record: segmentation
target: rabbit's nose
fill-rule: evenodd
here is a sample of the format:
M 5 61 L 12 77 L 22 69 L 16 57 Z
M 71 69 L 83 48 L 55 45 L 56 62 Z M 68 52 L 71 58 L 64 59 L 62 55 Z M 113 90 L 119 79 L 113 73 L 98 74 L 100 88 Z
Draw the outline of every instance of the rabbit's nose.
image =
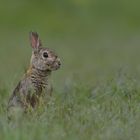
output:
M 61 63 L 61 62 L 59 58 L 57 58 L 57 62 L 60 67 Z
M 61 64 L 61 62 L 59 60 L 58 63 L 59 67 Z

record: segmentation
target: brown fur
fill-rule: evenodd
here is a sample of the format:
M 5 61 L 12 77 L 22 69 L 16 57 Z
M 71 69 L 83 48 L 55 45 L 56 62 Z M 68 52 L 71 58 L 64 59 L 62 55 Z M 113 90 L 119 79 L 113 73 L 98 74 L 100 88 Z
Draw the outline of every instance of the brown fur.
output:
M 31 32 L 30 37 L 30 42 L 33 50 L 30 64 L 29 68 L 23 77 L 14 90 L 9 100 L 8 107 L 8 111 L 10 108 L 17 107 L 17 106 L 24 109 L 25 111 L 28 107 L 32 107 L 33 108 L 39 104 L 39 101 L 40 97 L 46 100 L 46 95 L 51 95 L 52 89 L 50 78 L 52 71 L 59 69 L 60 65 L 60 60 L 56 54 L 51 50 L 47 48 L 45 48 L 41 46 L 42 44 L 37 33 L 35 32 Z

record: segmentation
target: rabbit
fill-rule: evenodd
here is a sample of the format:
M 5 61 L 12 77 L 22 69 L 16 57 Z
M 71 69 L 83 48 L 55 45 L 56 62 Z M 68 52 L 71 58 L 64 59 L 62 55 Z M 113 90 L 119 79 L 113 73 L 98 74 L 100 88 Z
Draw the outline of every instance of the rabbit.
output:
M 30 32 L 30 36 L 29 37 L 32 49 L 32 54 L 31 56 L 30 65 L 27 71 L 17 85 L 12 94 L 9 100 L 7 109 L 9 110 L 15 107 L 22 108 L 25 112 L 29 107 L 34 108 L 39 104 L 39 99 L 40 97 L 45 100 L 46 100 L 46 95 L 49 96 L 51 96 L 52 92 L 52 86 L 50 80 L 51 72 L 59 69 L 61 64 L 60 59 L 55 52 L 48 48 L 46 48 L 42 47 L 42 45 L 41 41 L 37 32 Z

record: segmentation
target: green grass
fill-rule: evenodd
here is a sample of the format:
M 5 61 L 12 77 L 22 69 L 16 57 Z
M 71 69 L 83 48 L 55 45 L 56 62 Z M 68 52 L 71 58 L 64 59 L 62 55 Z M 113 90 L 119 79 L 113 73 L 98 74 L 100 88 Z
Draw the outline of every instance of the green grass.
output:
M 106 0 L 61 0 L 33 1 L 21 0 L 8 1 L 4 0 L 0 2 L 0 90 L 0 140 L 61 140 L 123 140 L 127 139 L 132 140 L 138 140 L 140 136 L 139 130 L 140 130 L 140 59 L 140 14 L 139 1 L 123 0 L 118 1 Z M 21 118 L 19 113 L 16 120 L 9 123 L 7 119 L 7 115 L 6 108 L 8 100 L 14 88 L 28 66 L 31 53 L 31 49 L 29 44 L 28 33 L 31 30 L 39 32 L 43 45 L 48 47 L 56 51 L 61 59 L 62 63 L 61 69 L 51 74 L 54 88 L 53 96 L 46 106 L 43 106 L 34 112 L 22 116 Z
M 108 80 L 104 83 L 99 84 L 94 87 L 90 87 L 80 84 L 82 82 L 78 82 L 73 81 L 72 84 L 67 84 L 61 92 L 55 91 L 53 96 L 46 106 L 41 107 L 36 111 L 26 115 L 12 122 L 8 123 L 6 116 L 6 110 L 5 106 L 7 101 L 7 89 L 1 89 L 1 93 L 0 118 L 0 139 L 9 140 L 9 139 L 16 140 L 35 140 L 42 139 L 40 140 L 51 139 L 56 139 L 61 140 L 70 139 L 79 139 L 83 140 L 87 139 L 100 140 L 100 139 L 107 140 L 111 139 L 115 140 L 122 139 L 139 139 L 140 135 L 139 133 L 140 123 L 139 121 L 140 117 L 139 106 L 140 108 L 140 95 L 139 97 L 140 89 L 140 83 L 138 79 L 135 79 L 123 73 L 118 73 L 116 77 Z

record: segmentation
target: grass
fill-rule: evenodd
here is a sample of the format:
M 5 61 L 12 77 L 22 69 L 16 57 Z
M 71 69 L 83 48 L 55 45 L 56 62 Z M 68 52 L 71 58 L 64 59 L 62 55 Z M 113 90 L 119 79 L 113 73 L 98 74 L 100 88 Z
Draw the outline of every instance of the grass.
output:
M 17 115 L 17 120 L 9 123 L 7 119 L 6 107 L 10 94 L 24 72 L 24 67 L 28 67 L 31 50 L 27 41 L 20 41 L 18 36 L 15 36 L 12 43 L 7 42 L 3 43 L 5 47 L 1 48 L 2 64 L 1 62 L 0 85 L 0 139 L 7 140 L 26 140 L 44 140 L 48 139 L 55 140 L 55 139 L 60 140 L 66 139 L 71 140 L 77 139 L 86 140 L 84 139 L 100 140 L 137 139 L 140 137 L 139 131 L 140 125 L 139 121 L 140 115 L 139 109 L 140 105 L 140 93 L 139 53 L 139 40 L 135 45 L 135 40 L 128 44 L 124 41 L 114 40 L 110 43 L 105 41 L 109 39 L 101 38 L 100 42 L 92 42 L 91 44 L 86 42 L 77 42 L 73 39 L 71 44 L 68 40 L 65 42 L 61 42 L 52 38 L 49 39 L 48 47 L 49 46 L 58 52 L 62 62 L 62 66 L 60 70 L 52 73 L 52 76 L 54 88 L 53 96 L 46 106 L 42 106 L 36 111 L 23 116 Z M 17 47 L 21 44 L 24 47 Z M 15 55 L 18 51 L 18 57 Z M 1 39 L 5 40 L 5 36 Z
M 84 86 L 77 81 L 73 81 L 73 84 L 67 84 L 61 92 L 55 91 L 53 96 L 46 106 L 40 108 L 36 111 L 26 115 L 12 122 L 8 123 L 6 116 L 6 110 L 5 106 L 7 101 L 7 89 L 1 89 L 0 120 L 0 139 L 9 140 L 9 139 L 16 140 L 30 140 L 61 139 L 59 140 L 68 139 L 79 139 L 83 140 L 88 139 L 98 140 L 103 139 L 111 140 L 126 139 L 139 139 L 140 135 L 139 132 L 140 124 L 139 122 L 140 114 L 139 110 L 140 104 L 139 102 L 140 98 L 139 94 L 140 90 L 140 84 L 138 79 L 135 79 L 123 73 L 119 73 L 116 77 L 106 81 L 106 83 L 103 83 L 94 87 Z
M 0 139 L 7 140 L 26 140 L 44 140 L 48 139 L 55 140 L 55 139 L 60 140 L 66 139 L 70 140 L 79 139 L 83 140 L 87 139 L 98 140 L 109 140 L 128 139 L 137 140 L 140 136 L 139 131 L 140 125 L 139 121 L 140 117 L 140 102 L 140 91 L 139 52 L 139 41 L 131 40 L 130 44 L 125 40 L 122 41 L 115 39 L 108 42 L 109 38 L 101 38 L 99 42 L 97 41 L 87 42 L 89 41 L 77 42 L 74 39 L 70 40 L 60 39 L 67 42 L 62 42 L 53 38 L 48 38 L 48 46 L 56 51 L 60 56 L 62 63 L 61 69 L 52 73 L 52 75 L 54 90 L 52 99 L 49 101 L 47 106 L 42 106 L 36 111 L 26 115 L 14 121 L 9 123 L 7 119 L 6 107 L 8 100 L 10 94 L 24 72 L 24 68 L 28 66 L 31 53 L 31 49 L 27 40 L 24 43 L 24 39 L 19 40 L 19 31 L 15 36 L 12 36 L 12 43 L 4 42 L 2 46 L 7 46 L 1 48 L 1 62 L 0 83 Z M 1 39 L 2 40 L 6 40 L 7 35 Z M 20 36 L 24 38 L 24 34 L 21 34 Z M 21 44 L 22 47 L 17 47 Z
M 40 1 L 14 0 L 13 2 L 1 1 L 0 8 L 0 59 L 0 140 L 44 140 L 48 139 L 55 140 L 112 140 L 137 140 L 140 136 L 139 129 L 140 131 L 140 66 L 139 62 L 140 58 L 140 37 L 139 33 L 140 29 L 140 14 L 139 1 L 123 0 L 119 1 L 103 0 L 96 1 L 90 0 L 54 0 Z M 62 63 L 61 69 L 53 73 L 52 76 L 54 89 L 53 96 L 46 106 L 39 107 L 36 111 L 22 116 L 17 113 L 17 119 L 9 123 L 7 117 L 6 107 L 10 95 L 15 86 L 28 66 L 31 53 L 31 48 L 29 47 L 28 34 L 32 30 L 38 31 L 41 37 L 43 45 L 51 48 L 56 51 L 61 59 Z

